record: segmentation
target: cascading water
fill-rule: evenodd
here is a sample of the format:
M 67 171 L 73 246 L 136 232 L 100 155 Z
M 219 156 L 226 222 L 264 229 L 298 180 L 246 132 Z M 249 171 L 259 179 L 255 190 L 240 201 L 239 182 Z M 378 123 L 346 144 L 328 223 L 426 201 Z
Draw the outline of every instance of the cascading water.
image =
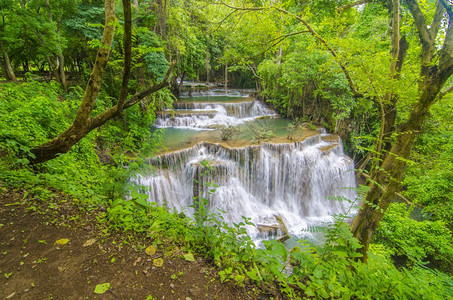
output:
M 217 126 L 234 126 L 257 118 L 268 117 L 277 117 L 278 115 L 260 102 L 249 98 L 235 98 L 230 96 L 224 97 L 228 100 L 214 102 L 210 101 L 206 102 L 187 101 L 194 98 L 186 98 L 186 101 L 179 101 L 174 104 L 174 110 L 168 110 L 157 113 L 157 119 L 155 125 L 158 127 L 193 128 L 206 129 L 211 129 Z M 209 99 L 216 98 L 211 96 Z
M 355 198 L 355 185 L 354 166 L 352 160 L 343 154 L 341 140 L 336 136 L 318 133 L 301 141 L 281 143 L 265 143 L 258 145 L 249 144 L 243 147 L 232 147 L 210 142 L 201 142 L 192 147 L 160 155 L 149 162 L 156 167 L 155 174 L 137 177 L 138 184 L 148 187 L 149 201 L 192 214 L 193 197 L 201 196 L 207 199 L 209 208 L 212 212 L 224 211 L 224 220 L 230 223 L 242 222 L 242 216 L 248 217 L 258 227 L 248 227 L 249 234 L 256 240 L 262 239 L 271 232 L 275 235 L 282 234 L 276 218 L 282 219 L 290 234 L 301 236 L 304 228 L 330 221 L 333 214 L 345 212 L 347 208 L 342 201 L 329 200 L 333 197 Z M 179 111 L 171 121 L 162 113 L 159 118 L 161 126 L 192 126 L 198 128 L 208 124 L 223 124 L 224 117 L 234 118 L 241 121 L 248 118 L 252 119 L 262 114 L 276 115 L 258 101 L 237 101 L 179 102 L 174 105 Z M 209 194 L 205 184 L 212 181 L 219 186 L 213 194 Z M 182 119 L 191 117 L 198 114 L 196 121 L 184 123 Z M 210 170 L 204 175 L 207 162 Z M 202 117 L 209 118 L 210 122 L 202 121 Z

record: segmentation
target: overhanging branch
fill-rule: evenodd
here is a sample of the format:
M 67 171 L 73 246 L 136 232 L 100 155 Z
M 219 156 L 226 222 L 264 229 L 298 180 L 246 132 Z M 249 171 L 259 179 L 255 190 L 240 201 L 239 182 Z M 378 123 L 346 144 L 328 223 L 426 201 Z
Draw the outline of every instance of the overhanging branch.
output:
M 305 25 L 305 26 L 316 39 L 318 39 L 331 54 L 340 67 L 347 80 L 349 87 L 355 98 L 362 97 L 364 96 L 360 93 L 359 93 L 355 85 L 345 64 L 341 61 L 336 52 L 321 35 L 317 33 L 315 29 L 311 27 L 311 26 L 306 20 L 299 16 L 295 14 L 285 10 L 281 8 L 273 7 L 277 10 L 291 16 L 295 18 Z
M 142 99 L 148 96 L 153 93 L 158 91 L 168 86 L 168 80 L 171 73 L 176 62 L 172 62 L 163 80 L 159 83 L 145 90 L 138 93 L 133 96 L 126 102 L 124 104 L 120 111 L 118 104 L 108 109 L 92 119 L 88 130 L 92 130 L 100 126 L 101 126 L 124 110 L 138 103 Z

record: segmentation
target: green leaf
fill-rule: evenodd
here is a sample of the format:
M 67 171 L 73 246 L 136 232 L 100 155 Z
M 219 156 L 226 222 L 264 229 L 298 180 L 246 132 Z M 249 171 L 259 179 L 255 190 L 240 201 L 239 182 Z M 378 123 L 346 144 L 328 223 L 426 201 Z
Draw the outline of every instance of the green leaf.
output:
M 103 294 L 110 289 L 111 285 L 110 283 L 104 283 L 96 285 L 94 292 L 94 293 L 99 294 Z
M 189 253 L 185 254 L 184 255 L 184 259 L 188 261 L 193 262 L 195 261 L 193 254 Z

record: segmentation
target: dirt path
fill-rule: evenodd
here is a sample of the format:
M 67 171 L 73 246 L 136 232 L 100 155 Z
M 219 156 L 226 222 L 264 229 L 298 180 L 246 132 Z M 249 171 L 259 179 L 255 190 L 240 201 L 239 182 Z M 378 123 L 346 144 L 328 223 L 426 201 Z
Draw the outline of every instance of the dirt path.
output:
M 257 295 L 252 288 L 240 288 L 231 284 L 220 283 L 215 271 L 199 258 L 192 262 L 183 259 L 177 248 L 168 249 L 158 249 L 154 255 L 147 255 L 144 250 L 136 250 L 130 245 L 121 243 L 121 236 L 102 236 L 94 218 L 88 215 L 80 217 L 80 210 L 76 215 L 70 204 L 62 205 L 47 204 L 45 209 L 31 205 L 22 199 L 23 193 L 13 193 L 4 190 L 0 198 L 0 299 L 186 299 L 267 299 L 262 295 Z M 110 283 L 110 288 L 103 294 L 94 293 L 97 284 Z M 163 264 L 160 268 L 154 264 L 158 258 L 163 258 Z

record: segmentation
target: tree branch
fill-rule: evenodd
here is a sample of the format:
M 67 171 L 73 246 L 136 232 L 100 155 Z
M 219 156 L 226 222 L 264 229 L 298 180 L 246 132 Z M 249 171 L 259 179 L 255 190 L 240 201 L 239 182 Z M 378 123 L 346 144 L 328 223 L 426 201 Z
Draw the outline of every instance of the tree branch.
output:
M 441 25 L 441 22 L 444 16 L 444 8 L 443 6 L 439 1 L 436 7 L 436 12 L 429 30 L 429 32 L 432 38 L 435 39 L 435 37 L 436 37 Z
M 217 28 L 212 31 L 215 32 L 216 32 L 228 18 L 237 12 L 237 10 L 234 10 L 232 11 L 225 17 L 220 21 L 219 20 Z
M 109 120 L 117 115 L 122 111 L 138 103 L 142 99 L 147 96 L 159 90 L 168 86 L 168 80 L 171 73 L 175 64 L 174 61 L 170 66 L 163 80 L 159 83 L 143 91 L 138 93 L 131 97 L 128 101 L 124 103 L 123 107 L 119 110 L 118 104 L 108 109 L 92 119 L 89 125 L 89 129 L 90 131 L 104 124 Z
M 399 0 L 393 0 L 392 6 L 391 17 L 392 24 L 391 45 L 391 51 L 392 59 L 390 65 L 390 78 L 394 78 L 395 76 L 397 64 L 399 57 L 400 51 L 400 11 Z
M 453 85 L 451 86 L 445 90 L 438 94 L 438 100 L 437 98 L 438 102 L 440 100 L 446 95 L 452 91 L 453 91 Z
M 103 35 L 101 39 L 101 45 L 97 53 L 94 66 L 89 78 L 81 104 L 77 112 L 74 120 L 72 126 L 77 127 L 84 127 L 89 120 L 94 107 L 108 60 L 114 35 L 115 27 L 113 24 L 115 20 L 115 0 L 105 1 L 105 25 Z
M 324 46 L 331 54 L 340 67 L 347 80 L 349 87 L 355 98 L 363 97 L 362 93 L 359 93 L 355 85 L 345 64 L 341 61 L 336 52 L 327 42 L 323 37 L 314 30 L 306 20 L 299 16 L 284 9 L 277 7 L 273 6 L 267 7 L 238 7 L 232 6 L 223 2 L 217 2 L 213 5 L 223 5 L 229 8 L 234 10 L 249 11 L 260 11 L 265 10 L 274 9 L 292 17 L 300 21 L 317 40 L 321 42 Z
M 131 72 L 132 50 L 132 29 L 131 8 L 131 4 L 130 0 L 123 0 L 124 24 L 124 36 L 123 40 L 124 46 L 124 63 L 122 83 L 119 98 L 116 106 L 119 113 L 122 109 L 124 104 L 128 93 L 128 84 L 130 77 Z
M 442 0 L 438 1 L 443 5 L 446 10 L 448 15 L 449 15 L 450 19 L 452 19 L 453 17 L 453 13 L 452 6 L 449 1 Z
M 233 9 L 237 11 L 260 11 L 270 9 L 266 7 L 238 7 L 232 6 L 226 3 L 222 2 L 216 2 L 211 4 L 216 5 L 222 5 L 227 7 L 231 9 Z
M 310 33 L 310 31 L 306 30 L 302 30 L 304 31 L 299 31 L 283 35 L 280 36 L 269 41 L 269 43 L 276 41 L 275 43 L 268 47 L 263 51 L 257 54 L 252 56 L 253 57 L 255 57 L 261 55 L 265 53 L 271 49 L 275 46 L 282 42 L 285 38 L 292 36 L 293 36 L 304 33 Z
M 349 87 L 353 94 L 356 98 L 364 96 L 358 92 L 355 85 L 345 64 L 341 61 L 336 52 L 327 42 L 324 38 L 315 31 L 306 20 L 299 16 L 292 13 L 281 8 L 273 7 L 277 10 L 291 16 L 295 18 L 305 25 L 305 26 L 316 39 L 318 39 L 331 54 L 339 65 L 343 72 L 348 82 Z
M 429 62 L 432 56 L 433 49 L 434 43 L 434 39 L 428 30 L 425 18 L 416 0 L 405 0 L 413 17 L 415 21 L 415 25 L 416 25 L 419 36 L 419 38 L 423 48 L 422 53 L 423 51 L 423 63 L 425 64 Z

